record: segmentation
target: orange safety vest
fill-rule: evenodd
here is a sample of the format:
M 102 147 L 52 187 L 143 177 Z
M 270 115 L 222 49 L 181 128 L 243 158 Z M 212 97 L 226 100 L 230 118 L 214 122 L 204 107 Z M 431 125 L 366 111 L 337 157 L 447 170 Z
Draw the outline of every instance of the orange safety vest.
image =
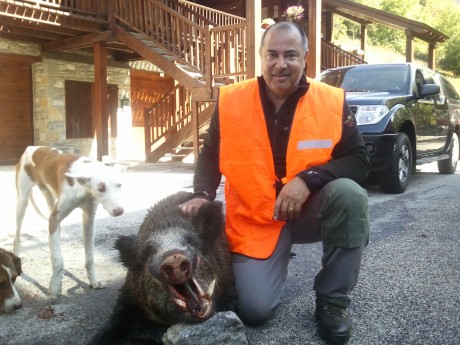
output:
M 219 100 L 220 144 L 220 169 L 226 180 L 225 186 L 226 208 L 226 232 L 231 251 L 255 258 L 266 259 L 273 253 L 284 221 L 272 220 L 276 198 L 275 183 L 277 179 L 275 173 L 273 157 L 260 98 L 257 79 L 250 79 L 241 83 L 221 87 Z M 325 164 L 330 160 L 332 151 L 342 134 L 344 91 L 308 78 L 310 85 L 306 94 L 299 99 L 291 128 L 286 157 L 286 177 L 282 179 L 285 184 L 300 172 L 314 166 Z

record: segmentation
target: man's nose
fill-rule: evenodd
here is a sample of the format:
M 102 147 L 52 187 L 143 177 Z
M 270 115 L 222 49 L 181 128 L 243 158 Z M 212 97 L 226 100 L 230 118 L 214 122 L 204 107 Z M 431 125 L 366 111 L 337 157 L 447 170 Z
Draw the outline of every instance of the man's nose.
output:
M 283 57 L 278 57 L 276 61 L 276 67 L 279 68 L 284 68 L 286 65 L 286 59 Z

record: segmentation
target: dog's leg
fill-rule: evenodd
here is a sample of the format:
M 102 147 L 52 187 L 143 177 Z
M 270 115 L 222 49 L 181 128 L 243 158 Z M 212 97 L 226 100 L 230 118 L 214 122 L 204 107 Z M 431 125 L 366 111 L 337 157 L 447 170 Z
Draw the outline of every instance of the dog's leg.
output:
M 52 274 L 49 286 L 49 292 L 51 300 L 57 299 L 58 295 L 60 295 L 62 291 L 63 262 L 62 252 L 61 254 L 60 227 L 61 219 L 58 218 L 57 208 L 56 207 L 49 219 L 49 240 L 50 256 L 52 268 Z
M 33 183 L 24 171 L 19 170 L 17 177 L 16 183 L 17 193 L 16 218 L 16 231 L 14 240 L 13 251 L 16 256 L 20 256 L 20 251 L 21 241 L 20 237 L 21 229 L 25 214 L 26 209 L 28 205 L 29 196 L 32 188 L 34 185 Z
M 40 188 L 40 189 L 45 199 L 48 206 L 49 213 L 51 213 L 52 212 L 56 202 L 56 200 L 55 198 L 49 189 L 45 186 L 41 185 Z
M 87 207 L 83 208 L 83 238 L 85 250 L 85 267 L 87 271 L 87 275 L 90 284 L 92 288 L 97 289 L 105 288 L 105 283 L 97 279 L 95 271 L 94 262 L 94 252 L 95 230 L 95 216 L 97 207 L 97 203 L 91 201 Z
M 55 205 L 52 213 L 49 218 L 49 238 L 50 256 L 52 268 L 52 275 L 49 286 L 50 299 L 55 300 L 59 294 L 60 295 L 62 291 L 63 259 L 61 249 L 61 236 L 60 238 L 61 229 L 60 225 L 63 219 L 65 219 L 75 207 L 71 201 L 63 193 L 61 198 Z

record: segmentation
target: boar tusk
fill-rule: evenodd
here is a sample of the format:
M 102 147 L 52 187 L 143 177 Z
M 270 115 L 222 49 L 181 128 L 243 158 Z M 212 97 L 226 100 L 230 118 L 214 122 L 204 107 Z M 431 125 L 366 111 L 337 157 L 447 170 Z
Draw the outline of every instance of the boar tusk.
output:
M 203 305 L 201 299 L 202 298 L 198 298 L 188 282 L 187 281 L 184 285 L 188 293 L 192 298 L 199 308 L 200 309 L 202 309 Z
M 204 297 L 209 299 L 210 300 L 212 299 L 212 295 L 213 295 L 216 283 L 216 279 L 214 279 L 209 286 L 206 293 Z
M 187 308 L 187 305 L 183 300 L 179 299 L 174 299 L 174 301 L 180 308 L 185 309 Z

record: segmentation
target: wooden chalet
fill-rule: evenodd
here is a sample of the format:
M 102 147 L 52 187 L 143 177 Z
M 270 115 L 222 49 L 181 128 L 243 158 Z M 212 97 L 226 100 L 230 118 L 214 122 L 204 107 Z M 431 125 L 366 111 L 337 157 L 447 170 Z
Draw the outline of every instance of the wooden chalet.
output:
M 219 86 L 256 76 L 260 70 L 258 48 L 262 31 L 260 25 L 262 18 L 282 19 L 282 13 L 292 2 L 285 0 L 97 0 L 0 0 L 0 164 L 15 164 L 27 145 L 49 145 L 71 152 L 82 153 L 101 160 L 126 160 L 138 157 L 153 162 L 169 154 L 180 156 L 199 151 L 200 136 L 210 118 Z M 379 23 L 406 32 L 406 61 L 413 61 L 413 39 L 418 38 L 428 43 L 429 67 L 434 68 L 436 44 L 445 41 L 448 37 L 426 25 L 346 0 L 301 0 L 306 12 L 304 24 L 309 36 L 309 51 L 307 63 L 307 76 L 316 77 L 322 69 L 344 65 L 365 63 L 366 27 L 371 23 Z M 331 44 L 334 16 L 341 16 L 361 24 L 361 49 L 365 55 L 358 57 Z

